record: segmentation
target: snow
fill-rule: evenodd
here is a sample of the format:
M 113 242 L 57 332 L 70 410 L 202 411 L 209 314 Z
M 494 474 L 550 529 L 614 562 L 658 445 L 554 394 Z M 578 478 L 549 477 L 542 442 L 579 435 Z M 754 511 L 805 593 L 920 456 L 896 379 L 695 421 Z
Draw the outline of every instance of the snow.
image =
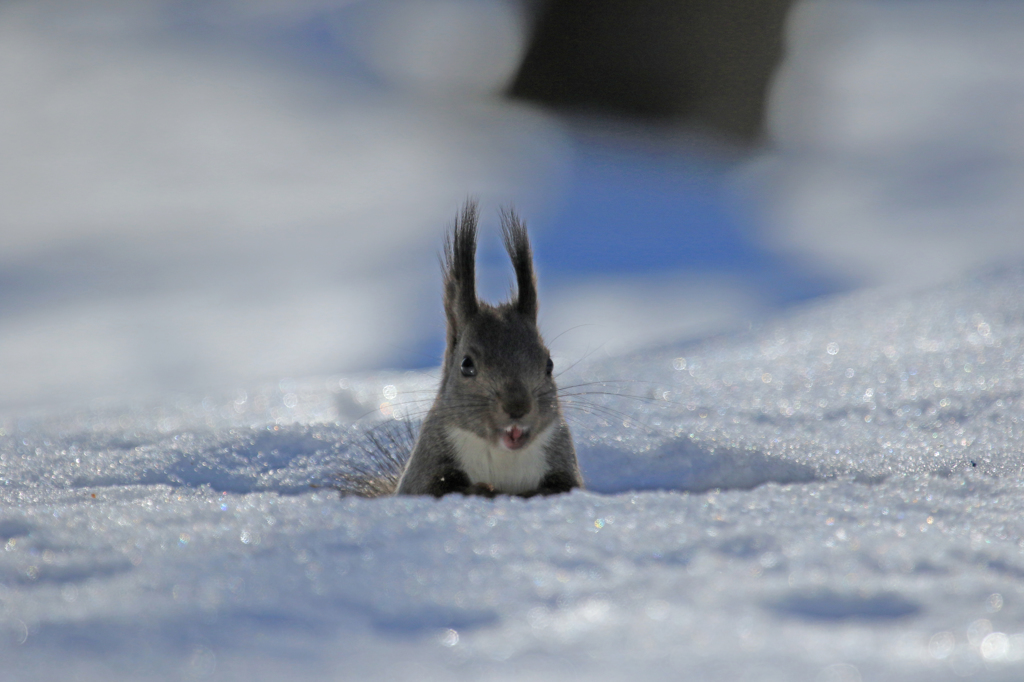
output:
M 711 154 L 701 135 L 568 121 L 494 97 L 513 71 L 525 37 L 520 4 L 502 0 L 210 0 L 201 4 L 182 0 L 13 0 L 0 5 L 0 182 L 6 190 L 0 206 L 0 409 L 233 388 L 263 380 L 435 363 L 442 339 L 436 260 L 443 229 L 469 194 L 482 202 L 481 285 L 505 290 L 508 265 L 495 237 L 498 205 L 515 203 L 535 238 L 545 319 L 554 336 L 583 324 L 557 340 L 564 354 L 603 345 L 613 353 L 733 329 L 791 302 L 856 285 L 934 282 L 997 259 L 1024 259 L 1021 144 L 1024 4 L 1012 1 L 807 0 L 793 4 L 784 63 L 772 83 L 767 153 L 754 158 Z M 768 217 L 750 205 L 762 196 Z
M 771 89 L 768 126 L 777 149 L 757 163 L 773 218 L 769 241 L 864 283 L 936 283 L 999 259 L 1017 260 L 1024 252 L 1024 232 L 1020 228 L 1024 202 L 1018 189 L 1024 176 L 1024 150 L 1018 130 L 1024 99 L 1024 44 L 1018 39 L 1024 26 L 1024 4 L 1010 0 L 975 2 L 952 0 L 811 0 L 794 4 L 787 31 L 787 54 Z
M 435 380 L 427 373 L 397 373 L 287 381 L 241 393 L 5 417 L 1 450 L 0 649 L 7 679 L 507 679 L 936 680 L 961 678 L 1019 679 L 1024 665 L 1024 460 L 1021 445 L 1024 320 L 1024 269 L 1007 269 L 910 294 L 873 291 L 828 301 L 763 324 L 748 333 L 613 358 L 585 359 L 559 376 L 589 490 L 543 499 L 343 498 L 330 486 L 348 458 L 364 458 L 365 432 L 381 413 L 416 415 Z
M 564 135 L 550 118 L 522 107 L 496 104 L 490 94 L 515 66 L 520 35 L 511 6 L 503 2 L 437 0 L 414 12 L 435 11 L 435 19 L 403 47 L 429 50 L 442 64 L 390 53 L 380 76 L 435 89 L 435 98 L 374 89 L 352 75 L 345 42 L 330 37 L 344 29 L 398 41 L 404 32 L 394 3 L 309 2 L 193 3 L 174 0 L 90 0 L 79 3 L 47 0 L 0 5 L 0 151 L 0 179 L 6 191 L 0 206 L 0 356 L 6 364 L 0 406 L 15 407 L 242 385 L 253 380 L 391 366 L 439 330 L 436 259 L 422 256 L 437 250 L 443 229 L 469 194 L 491 207 L 513 201 L 525 212 L 543 202 L 564 161 Z M 451 21 L 457 5 L 467 12 L 464 22 Z M 403 343 L 379 343 L 384 332 Z M 325 60 L 342 72 L 323 73 Z M 468 60 L 475 79 L 465 82 Z
M 564 185 L 572 139 L 553 119 L 487 101 L 514 61 L 522 39 L 514 12 L 500 3 L 433 2 L 434 9 L 467 10 L 465 23 L 438 22 L 416 38 L 449 49 L 437 63 L 356 40 L 364 67 L 397 90 L 373 92 L 350 73 L 324 75 L 290 52 L 303 25 L 342 33 L 347 3 L 266 1 L 183 11 L 181 3 L 9 3 L 0 10 L 5 89 L 4 202 L 0 415 L 0 653 L 3 680 L 513 680 L 1019 680 L 1024 669 L 1024 409 L 1024 268 L 1016 266 L 938 285 L 969 266 L 1020 257 L 1020 3 L 798 2 L 786 62 L 772 90 L 773 153 L 748 165 L 746 190 L 771 195 L 774 221 L 759 237 L 765 246 L 851 281 L 925 286 L 866 291 L 777 316 L 741 334 L 685 341 L 763 311 L 757 286 L 681 271 L 591 277 L 542 289 L 542 320 L 551 337 L 579 324 L 555 363 L 589 489 L 547 499 L 363 499 L 338 495 L 338 475 L 367 460 L 368 434 L 385 416 L 415 423 L 433 396 L 435 372 L 326 373 L 402 357 L 438 328 L 435 240 L 468 192 L 492 204 L 513 200 L 532 220 Z M 401 42 L 403 14 L 364 3 L 366 33 Z M 487 37 L 487 61 L 464 68 L 484 22 L 502 34 Z

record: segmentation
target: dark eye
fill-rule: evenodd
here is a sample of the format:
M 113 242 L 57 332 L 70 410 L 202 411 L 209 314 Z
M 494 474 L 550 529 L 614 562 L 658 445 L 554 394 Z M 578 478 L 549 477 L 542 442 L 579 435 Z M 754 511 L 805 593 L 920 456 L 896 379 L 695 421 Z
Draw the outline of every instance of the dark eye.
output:
M 463 376 L 472 377 L 477 374 L 477 370 L 473 361 L 469 356 L 465 356 L 461 364 L 461 372 Z
M 552 359 L 549 356 L 546 362 L 546 374 L 550 376 L 552 374 L 554 366 Z

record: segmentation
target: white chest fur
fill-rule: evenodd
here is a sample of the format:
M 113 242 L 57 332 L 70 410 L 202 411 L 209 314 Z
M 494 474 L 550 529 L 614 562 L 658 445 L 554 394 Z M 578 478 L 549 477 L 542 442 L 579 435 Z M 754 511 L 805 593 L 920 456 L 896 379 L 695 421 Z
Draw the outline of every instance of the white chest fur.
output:
M 536 436 L 530 444 L 518 450 L 509 450 L 498 444 L 492 444 L 473 433 L 454 427 L 448 429 L 447 434 L 454 448 L 459 462 L 472 483 L 489 483 L 499 492 L 514 494 L 536 490 L 547 471 L 545 449 L 554 434 L 555 425 L 551 424 Z

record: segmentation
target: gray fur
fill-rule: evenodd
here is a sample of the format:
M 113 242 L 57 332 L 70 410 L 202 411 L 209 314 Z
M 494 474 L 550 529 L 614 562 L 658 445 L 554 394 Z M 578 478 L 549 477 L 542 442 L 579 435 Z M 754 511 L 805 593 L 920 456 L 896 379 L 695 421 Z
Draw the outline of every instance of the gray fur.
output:
M 583 485 L 569 428 L 560 412 L 555 382 L 548 370 L 550 355 L 537 329 L 537 295 L 530 246 L 525 227 L 512 210 L 501 212 L 503 240 L 516 272 L 517 292 L 513 300 L 493 307 L 476 299 L 475 268 L 477 206 L 468 201 L 448 234 L 443 258 L 444 304 L 447 321 L 447 342 L 439 392 L 423 423 L 416 445 L 398 484 L 397 494 L 431 494 L 439 497 L 452 492 L 483 495 L 512 494 L 527 496 L 565 492 Z M 475 374 L 466 377 L 462 366 L 468 356 Z M 518 439 L 514 427 L 526 434 Z

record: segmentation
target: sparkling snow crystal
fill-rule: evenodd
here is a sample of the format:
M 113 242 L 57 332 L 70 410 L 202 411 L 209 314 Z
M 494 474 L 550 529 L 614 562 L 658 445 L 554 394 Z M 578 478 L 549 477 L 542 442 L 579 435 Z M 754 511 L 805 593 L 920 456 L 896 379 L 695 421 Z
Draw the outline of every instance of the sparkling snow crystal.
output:
M 432 376 L 412 374 L 290 382 L 217 397 L 6 419 L 0 444 L 0 605 L 0 637 L 5 679 L 161 680 L 200 679 L 504 679 L 941 680 L 973 675 L 1010 680 L 1024 674 L 1024 456 L 1021 445 L 1024 374 L 1024 270 L 1008 270 L 911 295 L 865 293 L 827 302 L 734 337 L 579 364 L 559 377 L 590 490 L 542 499 L 341 498 L 331 486 L 351 458 L 365 458 L 366 413 L 414 417 L 432 394 Z

